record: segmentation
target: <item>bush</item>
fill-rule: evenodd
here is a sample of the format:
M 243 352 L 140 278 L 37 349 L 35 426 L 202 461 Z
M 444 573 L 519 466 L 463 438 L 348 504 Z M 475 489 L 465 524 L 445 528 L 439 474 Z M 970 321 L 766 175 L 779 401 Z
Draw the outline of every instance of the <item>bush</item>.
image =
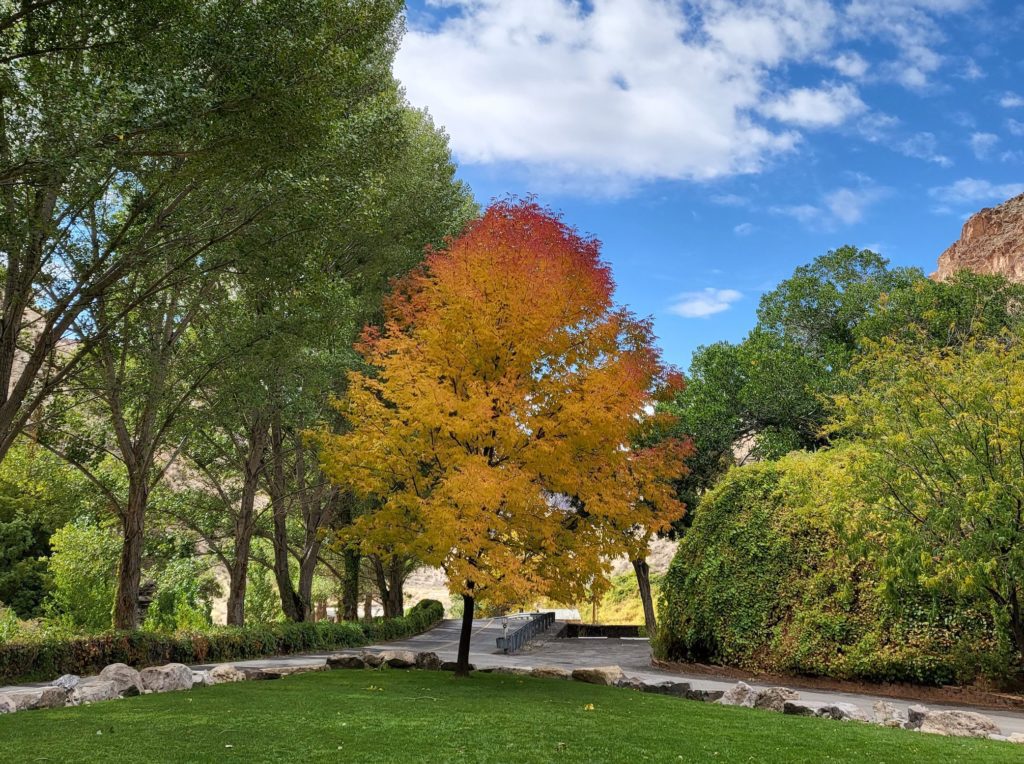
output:
M 222 627 L 170 635 L 147 631 L 115 632 L 93 636 L 64 639 L 44 638 L 37 641 L 17 641 L 0 645 L 0 684 L 48 680 L 66 673 L 85 675 L 95 674 L 110 663 L 121 662 L 140 668 L 172 662 L 191 664 L 243 660 L 270 656 L 365 646 L 372 643 L 406 637 L 425 631 L 442 619 L 444 613 L 440 603 L 429 601 L 426 605 L 415 607 L 404 617 L 376 620 L 370 623 L 341 622 L 293 623 L 276 623 L 237 627 Z
M 52 588 L 46 607 L 48 614 L 57 620 L 67 621 L 68 625 L 96 632 L 110 628 L 117 580 L 117 567 L 122 542 L 115 530 L 81 521 L 67 524 L 54 533 L 50 541 L 53 551 L 48 563 L 49 573 L 52 579 Z
M 663 582 L 660 632 L 655 642 L 656 655 L 664 659 L 726 664 L 753 670 L 886 682 L 901 681 L 930 684 L 967 683 L 981 676 L 1007 677 L 1013 656 L 982 603 L 952 592 L 939 593 L 908 584 L 886 593 L 878 563 L 861 552 L 861 541 L 846 531 L 858 508 L 848 466 L 857 453 L 853 448 L 827 452 L 795 453 L 780 460 L 732 469 L 706 497 Z

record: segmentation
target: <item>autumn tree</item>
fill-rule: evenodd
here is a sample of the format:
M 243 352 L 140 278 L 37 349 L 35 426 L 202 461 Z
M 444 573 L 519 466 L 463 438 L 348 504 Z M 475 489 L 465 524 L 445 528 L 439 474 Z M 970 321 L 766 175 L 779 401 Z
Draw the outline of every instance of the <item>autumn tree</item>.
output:
M 445 570 L 454 594 L 462 595 L 464 611 L 458 657 L 458 674 L 466 675 L 475 601 L 526 602 L 539 594 L 563 601 L 577 600 L 605 580 L 609 557 L 629 551 L 624 530 L 639 521 L 655 531 L 664 529 L 684 512 L 665 479 L 672 470 L 629 449 L 636 422 L 663 372 L 649 323 L 612 304 L 612 275 L 599 256 L 599 242 L 581 235 L 532 201 L 496 203 L 446 248 L 429 253 L 422 267 L 398 282 L 384 307 L 384 329 L 367 332 L 359 349 L 374 373 L 350 373 L 347 394 L 337 403 L 349 430 L 340 434 L 321 433 L 323 468 L 332 479 L 376 500 L 380 508 L 358 519 L 352 528 L 364 552 L 409 555 Z

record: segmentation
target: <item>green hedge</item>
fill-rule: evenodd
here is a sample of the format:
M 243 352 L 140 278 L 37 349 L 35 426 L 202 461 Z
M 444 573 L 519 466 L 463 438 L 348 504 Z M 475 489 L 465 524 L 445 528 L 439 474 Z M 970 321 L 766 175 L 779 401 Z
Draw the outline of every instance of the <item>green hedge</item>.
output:
M 863 540 L 850 530 L 850 519 L 858 510 L 856 487 L 849 481 L 849 454 L 838 451 L 794 454 L 777 460 L 732 469 L 705 497 L 663 581 L 659 633 L 654 645 L 656 655 L 663 659 L 729 665 L 751 670 L 870 681 L 936 684 L 968 683 L 982 676 L 998 680 L 1011 674 L 1015 657 L 983 604 L 952 592 L 937 592 L 904 585 L 897 591 L 885 589 L 878 565 L 866 554 Z
M 138 668 L 172 662 L 191 664 L 224 662 L 315 651 L 359 647 L 374 643 L 407 637 L 428 630 L 443 618 L 443 606 L 433 599 L 419 602 L 402 618 L 379 619 L 369 623 L 342 622 L 294 623 L 278 623 L 236 627 L 218 627 L 204 632 L 168 634 L 144 631 L 107 633 L 94 636 L 0 644 L 0 684 L 51 680 L 63 674 L 92 675 L 111 663 L 122 662 Z

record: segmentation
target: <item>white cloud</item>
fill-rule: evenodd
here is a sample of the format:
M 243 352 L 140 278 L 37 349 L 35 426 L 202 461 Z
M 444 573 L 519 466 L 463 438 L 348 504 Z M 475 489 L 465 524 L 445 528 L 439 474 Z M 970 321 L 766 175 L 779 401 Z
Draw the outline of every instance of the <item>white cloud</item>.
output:
M 805 204 L 773 207 L 768 211 L 792 217 L 807 227 L 819 230 L 832 230 L 841 225 L 851 225 L 862 221 L 870 207 L 890 195 L 890 189 L 875 185 L 868 177 L 857 177 L 857 186 L 839 187 L 823 194 L 818 204 Z
M 1024 106 L 1024 97 L 1014 92 L 1006 92 L 1000 99 L 999 104 L 1004 108 L 1016 108 Z
M 836 126 L 867 109 L 850 82 L 791 85 L 787 80 L 795 65 L 822 64 L 851 79 L 866 75 L 865 59 L 850 46 L 862 42 L 896 52 L 892 71 L 915 67 L 928 75 L 943 61 L 932 49 L 943 41 L 933 17 L 964 8 L 971 0 L 847 0 L 842 4 L 825 0 L 592 0 L 434 0 L 446 13 L 414 16 L 396 59 L 395 70 L 413 104 L 427 106 L 448 132 L 459 160 L 479 164 L 511 163 L 535 176 L 613 190 L 656 179 L 707 179 L 756 172 L 801 144 L 800 129 Z
M 735 226 L 733 230 L 736 235 L 741 236 L 748 236 L 757 230 L 756 226 L 749 222 L 745 222 Z
M 1024 122 L 1013 119 L 1007 119 L 1007 128 L 1012 135 L 1020 137 L 1024 137 Z
M 747 206 L 751 201 L 746 197 L 730 193 L 714 195 L 710 197 L 710 201 L 717 205 L 738 207 Z
M 672 305 L 667 309 L 671 313 L 686 318 L 703 318 L 726 311 L 736 302 L 742 299 L 742 293 L 733 289 L 706 288 L 700 291 L 685 292 L 677 296 Z
M 850 117 L 865 111 L 866 107 L 853 86 L 846 84 L 815 89 L 811 88 L 796 88 L 764 104 L 760 110 L 765 115 L 782 122 L 808 128 L 835 126 L 846 122 Z
M 919 132 L 903 140 L 899 141 L 894 145 L 894 149 L 903 155 L 935 163 L 943 167 L 950 167 L 953 163 L 949 156 L 939 153 L 937 140 L 934 134 L 930 132 Z
M 937 211 L 944 212 L 950 212 L 954 208 L 960 208 L 994 202 L 999 203 L 1024 192 L 1024 183 L 1016 183 L 996 184 L 987 180 L 971 178 L 964 178 L 946 186 L 934 187 L 929 190 L 929 194 L 938 204 Z
M 844 52 L 835 57 L 832 62 L 832 66 L 843 76 L 853 79 L 859 79 L 865 76 L 869 68 L 868 62 L 857 52 Z
M 996 134 L 984 132 L 975 132 L 970 137 L 968 142 L 972 151 L 978 159 L 987 159 L 999 141 L 999 137 Z

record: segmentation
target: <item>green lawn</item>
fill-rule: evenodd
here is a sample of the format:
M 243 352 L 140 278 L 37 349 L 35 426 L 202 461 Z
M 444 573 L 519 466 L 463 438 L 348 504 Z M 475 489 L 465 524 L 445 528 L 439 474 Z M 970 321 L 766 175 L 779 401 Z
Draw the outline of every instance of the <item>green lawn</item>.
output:
M 274 681 L 224 685 L 187 692 L 147 696 L 83 707 L 0 716 L 0 762 L 227 762 L 234 761 L 511 762 L 579 761 L 584 762 L 687 761 L 751 762 L 1024 762 L 1024 746 L 986 741 L 953 739 L 863 725 L 783 716 L 767 712 L 724 707 L 566 681 L 485 675 L 458 681 L 445 672 L 363 671 L 318 672 Z

